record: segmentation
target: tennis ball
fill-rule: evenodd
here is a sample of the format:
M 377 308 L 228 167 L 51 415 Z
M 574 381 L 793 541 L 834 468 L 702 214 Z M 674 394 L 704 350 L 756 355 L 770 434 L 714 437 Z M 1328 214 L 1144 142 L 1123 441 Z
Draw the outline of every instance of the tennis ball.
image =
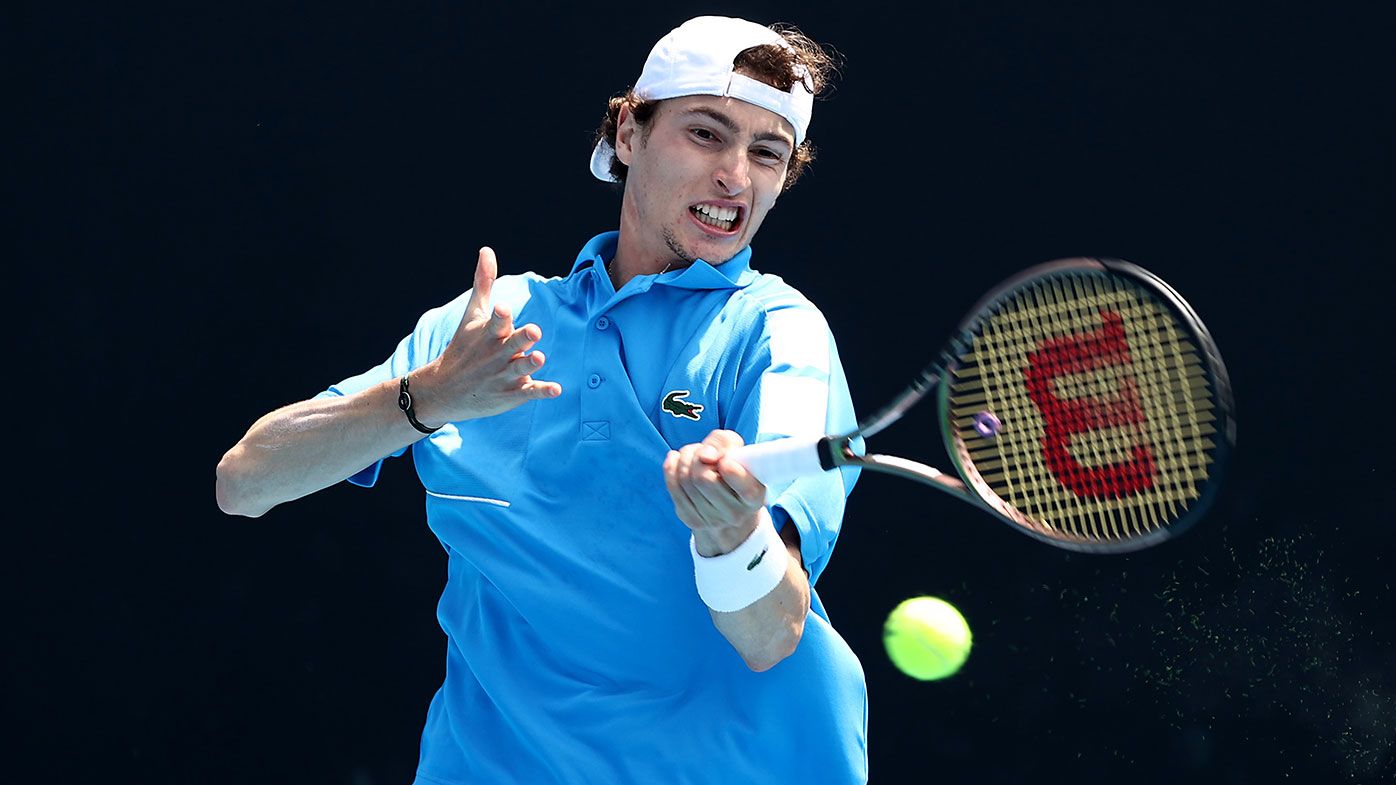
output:
M 918 596 L 903 601 L 888 615 L 884 627 L 884 644 L 889 657 L 900 671 L 918 680 L 936 680 L 955 674 L 968 657 L 972 642 L 971 631 L 965 619 L 954 606 L 942 599 L 930 596 Z

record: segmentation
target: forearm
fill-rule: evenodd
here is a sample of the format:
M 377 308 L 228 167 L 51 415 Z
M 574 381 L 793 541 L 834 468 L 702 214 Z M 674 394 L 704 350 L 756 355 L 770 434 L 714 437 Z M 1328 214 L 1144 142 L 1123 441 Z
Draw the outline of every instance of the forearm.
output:
M 751 669 L 757 671 L 767 670 L 794 652 L 802 636 L 804 623 L 810 606 L 810 589 L 808 577 L 803 568 L 798 533 L 793 524 L 787 524 L 780 533 L 790 557 L 786 565 L 784 577 L 770 593 L 743 609 L 735 612 L 710 611 L 714 625 L 740 655 Z M 722 545 L 712 543 L 699 547 L 710 554 L 725 550 Z
M 398 380 L 390 380 L 350 396 L 314 399 L 289 405 L 260 418 L 234 447 L 224 455 L 217 468 L 216 493 L 219 506 L 225 513 L 257 517 L 281 503 L 300 498 L 341 481 L 387 455 L 422 438 L 397 407 Z

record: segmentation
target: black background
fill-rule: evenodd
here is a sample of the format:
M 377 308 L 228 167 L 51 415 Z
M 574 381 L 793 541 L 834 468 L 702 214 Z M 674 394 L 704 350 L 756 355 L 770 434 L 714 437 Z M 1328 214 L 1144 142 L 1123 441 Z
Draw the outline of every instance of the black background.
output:
M 1210 517 L 1175 543 L 1127 556 L 1081 556 L 1047 547 L 929 489 L 866 474 L 853 495 L 836 556 L 818 586 L 833 622 L 859 655 L 869 678 L 872 782 L 1392 782 L 1396 764 L 1396 636 L 1390 462 L 1383 447 L 1389 356 L 1393 197 L 1391 27 L 1376 5 L 947 2 L 924 5 L 762 2 L 625 6 L 342 2 L 338 4 L 21 6 L 11 11 L 14 61 L 11 269 L 13 445 L 3 681 L 7 781 L 408 783 L 428 700 L 442 677 L 444 639 L 433 618 L 445 557 L 427 529 L 410 460 L 390 462 L 373 492 L 340 485 L 252 520 L 222 516 L 213 501 L 213 466 L 259 415 L 381 361 L 421 313 L 468 287 L 477 247 L 494 246 L 504 273 L 564 274 L 585 239 L 615 225 L 619 197 L 586 174 L 590 140 L 608 97 L 630 86 L 655 38 L 700 12 L 793 23 L 846 58 L 843 77 L 810 126 L 821 157 L 772 214 L 755 243 L 758 268 L 783 275 L 823 309 L 839 339 L 856 404 L 865 409 L 900 389 L 984 289 L 1025 265 L 1072 255 L 1115 255 L 1151 268 L 1184 293 L 1208 324 L 1230 366 L 1241 424 L 1234 468 Z M 954 679 L 919 684 L 893 671 L 880 646 L 881 619 L 900 599 L 925 592 L 955 601 L 976 631 L 974 654 Z M 876 449 L 944 463 L 929 411 L 879 437 Z

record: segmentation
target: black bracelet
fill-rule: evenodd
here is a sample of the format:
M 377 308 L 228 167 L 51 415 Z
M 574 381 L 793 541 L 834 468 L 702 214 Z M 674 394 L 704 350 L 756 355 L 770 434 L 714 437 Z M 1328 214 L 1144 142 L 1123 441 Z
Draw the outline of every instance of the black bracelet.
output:
M 408 376 L 404 375 L 401 379 L 398 400 L 398 406 L 403 411 L 411 425 L 417 430 L 425 434 L 432 434 L 441 427 L 429 428 L 423 425 L 415 416 L 413 400 L 408 388 L 409 384 Z

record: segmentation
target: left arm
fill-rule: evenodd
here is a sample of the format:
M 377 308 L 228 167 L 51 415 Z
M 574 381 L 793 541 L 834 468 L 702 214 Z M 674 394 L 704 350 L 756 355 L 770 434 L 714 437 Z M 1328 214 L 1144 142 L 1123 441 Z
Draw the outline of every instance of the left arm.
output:
M 665 480 L 679 518 L 691 529 L 699 556 L 710 557 L 731 552 L 751 535 L 760 521 L 767 489 L 739 463 L 725 456 L 725 451 L 744 444 L 742 438 L 732 431 L 716 430 L 701 442 L 669 453 L 664 463 Z M 714 624 L 753 671 L 765 671 L 793 653 L 802 635 L 805 618 L 810 606 L 810 583 L 802 563 L 799 532 L 792 522 L 779 533 L 788 555 L 783 577 L 772 591 L 741 610 L 726 613 L 709 609 Z

